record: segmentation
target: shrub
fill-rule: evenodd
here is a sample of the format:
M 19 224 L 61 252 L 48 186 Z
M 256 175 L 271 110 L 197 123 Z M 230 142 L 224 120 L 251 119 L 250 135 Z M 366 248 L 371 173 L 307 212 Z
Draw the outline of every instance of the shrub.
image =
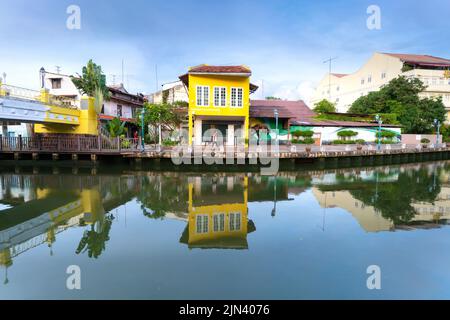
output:
M 382 131 L 382 132 L 381 136 L 384 137 L 388 138 L 392 138 L 396 137 L 396 133 L 389 131 Z
M 349 137 L 353 137 L 358 135 L 358 132 L 357 132 L 350 130 L 342 130 L 337 133 L 338 136 L 344 138 Z
M 293 136 L 298 138 L 299 137 L 311 138 L 314 134 L 315 133 L 311 130 L 301 131 L 303 130 L 299 130 L 292 133 Z
M 354 144 L 357 142 L 353 140 L 335 140 L 331 143 L 338 145 L 339 143 L 339 145 Z
M 121 143 L 121 147 L 127 149 L 125 148 L 129 148 L 131 144 L 131 141 L 129 140 L 122 140 Z
M 314 139 L 310 137 L 305 137 L 302 141 L 303 144 L 313 144 L 315 143 L 315 139 Z
M 354 141 L 358 144 L 365 144 L 365 140 L 363 139 L 358 139 Z
M 426 138 L 422 138 L 420 142 L 423 144 L 427 144 L 430 143 L 430 140 Z
M 162 142 L 163 146 L 173 146 L 178 145 L 178 142 L 177 141 L 173 141 L 168 139 L 166 140 L 165 140 Z

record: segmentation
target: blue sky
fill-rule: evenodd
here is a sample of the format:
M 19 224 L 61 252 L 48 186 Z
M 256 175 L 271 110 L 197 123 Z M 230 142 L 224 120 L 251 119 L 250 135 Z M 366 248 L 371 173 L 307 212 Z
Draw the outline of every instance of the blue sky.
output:
M 275 95 L 288 99 L 308 99 L 314 87 L 329 69 L 323 62 L 328 57 L 338 57 L 333 66 L 333 72 L 352 73 L 376 51 L 428 54 L 450 58 L 449 29 L 450 0 L 409 1 L 353 0 L 342 1 L 260 0 L 198 0 L 172 1 L 132 0 L 127 1 L 105 0 L 86 1 L 82 0 L 0 0 L 0 33 L 2 38 L 0 53 L 0 73 L 7 72 L 7 83 L 34 88 L 38 87 L 38 71 L 41 66 L 55 72 L 55 66 L 61 66 L 63 73 L 73 74 L 80 71 L 82 66 L 91 58 L 102 66 L 110 84 L 115 73 L 117 83 L 121 80 L 121 60 L 125 60 L 125 84 L 131 92 L 154 92 L 156 86 L 155 65 L 158 66 L 158 84 L 175 80 L 191 66 L 203 63 L 212 64 L 246 64 L 253 70 L 252 81 L 258 84 L 264 83 L 264 94 L 261 89 L 254 97 Z M 381 30 L 370 30 L 366 27 L 367 7 L 373 3 L 381 8 Z M 81 30 L 66 29 L 67 7 L 72 4 L 78 5 L 81 10 Z

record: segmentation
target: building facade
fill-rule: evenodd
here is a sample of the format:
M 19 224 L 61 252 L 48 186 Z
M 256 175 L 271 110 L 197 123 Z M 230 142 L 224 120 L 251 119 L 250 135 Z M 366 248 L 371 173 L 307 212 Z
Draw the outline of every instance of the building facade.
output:
M 163 85 L 161 90 L 151 94 L 148 96 L 148 100 L 150 103 L 159 104 L 165 103 L 169 104 L 173 104 L 177 102 L 189 102 L 188 93 L 187 89 L 184 84 L 180 81 L 176 81 L 168 83 Z
M 312 103 L 314 104 L 324 99 L 336 104 L 337 112 L 347 112 L 351 105 L 355 101 L 360 97 L 366 95 L 371 92 L 380 90 L 382 86 L 387 84 L 393 79 L 399 76 L 404 76 L 408 78 L 418 78 L 428 87 L 419 95 L 422 97 L 441 97 L 449 115 L 450 109 L 450 60 L 442 58 L 424 55 L 383 53 L 375 53 L 359 70 L 351 74 L 339 74 L 335 73 L 327 74 L 320 82 L 316 88 Z
M 206 145 L 212 143 L 222 144 L 230 146 L 246 144 L 249 134 L 249 117 L 250 93 L 256 91 L 257 87 L 250 83 L 251 70 L 247 67 L 243 66 L 217 66 L 202 65 L 188 69 L 188 72 L 179 78 L 188 89 L 189 102 L 188 113 L 188 139 L 189 145 Z
M 104 101 L 101 111 L 98 117 L 102 124 L 106 124 L 110 120 L 116 117 L 120 118 L 121 121 L 127 122 L 128 136 L 132 136 L 132 132 L 137 129 L 134 124 L 137 115 L 142 109 L 144 101 L 144 96 L 141 94 L 130 94 L 124 87 L 122 83 L 117 85 L 108 86 L 110 94 L 110 99 Z M 83 95 L 76 87 L 72 81 L 69 75 L 48 72 L 44 70 L 40 70 L 44 75 L 43 80 L 44 82 L 43 87 L 49 90 L 49 93 L 62 99 L 67 98 L 67 101 L 74 101 L 75 105 L 79 107 L 81 99 Z

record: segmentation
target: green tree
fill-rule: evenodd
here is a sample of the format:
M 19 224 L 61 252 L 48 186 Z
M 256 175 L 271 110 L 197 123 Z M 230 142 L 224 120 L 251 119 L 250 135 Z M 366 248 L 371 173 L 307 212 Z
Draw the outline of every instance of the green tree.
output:
M 100 220 L 95 223 L 95 226 L 91 224 L 91 229 L 85 231 L 81 240 L 76 250 L 76 254 L 85 253 L 87 250 L 89 258 L 93 258 L 97 259 L 102 253 L 106 248 L 106 242 L 110 239 L 109 235 L 114 217 L 111 215 L 107 215 Z
M 100 113 L 103 103 L 103 99 L 109 100 L 110 94 L 108 87 L 106 85 L 106 76 L 103 74 L 101 66 L 94 63 L 92 59 L 88 61 L 87 65 L 82 68 L 82 75 L 77 74 L 77 77 L 72 76 L 71 79 L 74 84 L 81 93 L 95 98 L 95 108 L 97 113 Z
M 315 106 L 313 110 L 317 113 L 327 113 L 336 112 L 336 109 L 335 104 L 334 104 L 329 101 L 325 99 L 322 100 L 314 105 Z
M 181 122 L 181 118 L 175 111 L 176 106 L 169 104 L 155 104 L 145 103 L 144 106 L 145 110 L 144 123 L 144 128 L 146 132 L 149 126 L 153 129 L 149 132 L 151 136 L 150 139 L 156 142 L 156 135 L 158 131 L 158 127 L 161 125 L 166 130 L 173 131 Z M 137 116 L 137 122 L 140 127 L 142 123 L 140 113 Z
M 108 131 L 111 137 L 119 137 L 126 134 L 128 130 L 125 126 L 127 122 L 123 122 L 117 117 L 116 117 L 106 123 L 106 128 Z
M 438 119 L 442 123 L 445 118 L 445 107 L 442 102 L 442 98 L 420 98 L 418 94 L 427 88 L 420 79 L 414 78 L 408 78 L 401 76 L 392 80 L 378 91 L 369 93 L 368 95 L 361 97 L 354 102 L 348 112 L 350 113 L 369 114 L 392 114 L 403 127 L 403 132 L 408 133 L 430 133 L 433 129 L 433 120 Z

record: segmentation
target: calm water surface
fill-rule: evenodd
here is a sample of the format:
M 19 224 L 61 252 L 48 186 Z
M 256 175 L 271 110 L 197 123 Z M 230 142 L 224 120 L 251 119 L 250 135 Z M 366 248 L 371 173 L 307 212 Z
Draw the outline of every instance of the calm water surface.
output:
M 0 299 L 27 298 L 97 299 L 104 298 L 182 299 L 261 299 L 360 298 L 364 299 L 395 298 L 450 298 L 450 161 L 382 167 L 286 172 L 271 177 L 241 173 L 205 173 L 125 172 L 110 174 L 57 170 L 3 170 L 0 174 Z M 71 264 L 81 267 L 81 290 L 66 289 L 67 269 Z M 367 270 L 371 264 L 381 267 L 381 290 L 367 290 Z

